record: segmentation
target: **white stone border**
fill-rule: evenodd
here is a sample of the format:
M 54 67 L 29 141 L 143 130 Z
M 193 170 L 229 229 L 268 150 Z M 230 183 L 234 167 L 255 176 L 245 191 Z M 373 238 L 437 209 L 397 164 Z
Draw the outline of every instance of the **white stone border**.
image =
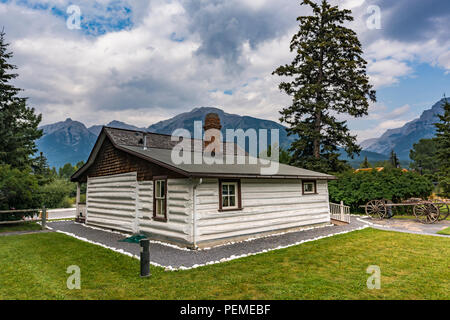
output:
M 382 225 L 373 223 L 362 219 L 366 219 L 371 217 L 367 216 L 363 218 L 357 218 L 357 221 L 361 222 L 373 227 L 379 228 L 383 228 L 388 229 L 393 228 L 390 226 Z
M 164 268 L 166 272 L 169 271 L 188 270 L 209 265 L 217 264 L 242 258 L 268 252 L 287 248 L 309 242 L 316 241 L 322 239 L 331 237 L 369 228 L 369 226 L 365 225 L 364 226 L 350 230 L 345 231 L 326 235 L 304 240 L 294 243 L 287 245 L 269 249 L 265 249 L 261 251 L 246 254 L 238 255 L 239 256 L 233 255 L 229 257 L 214 261 L 210 261 L 203 264 L 196 264 L 191 267 L 187 267 L 181 266 L 180 267 L 164 266 L 154 262 L 150 262 L 151 265 Z M 123 250 L 104 245 L 104 244 L 92 241 L 82 237 L 77 236 L 71 233 L 58 230 L 54 231 L 70 236 L 79 240 L 103 247 L 104 248 L 126 255 L 133 258 L 140 259 L 140 257 L 132 254 Z M 47 226 L 48 229 L 55 230 L 48 226 Z

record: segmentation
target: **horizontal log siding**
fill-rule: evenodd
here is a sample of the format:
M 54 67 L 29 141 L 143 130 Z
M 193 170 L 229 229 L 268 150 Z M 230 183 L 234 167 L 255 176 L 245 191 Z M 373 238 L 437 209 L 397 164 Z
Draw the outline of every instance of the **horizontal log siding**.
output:
M 241 180 L 242 211 L 219 212 L 218 179 L 204 179 L 197 189 L 197 202 L 196 206 L 197 218 L 196 238 L 198 243 L 224 239 L 325 223 L 330 222 L 327 181 L 317 181 L 318 194 L 302 195 L 302 185 L 300 180 L 246 179 Z M 135 172 L 103 177 L 89 178 L 87 196 L 87 223 L 103 227 L 130 232 L 133 232 L 133 225 L 138 226 L 139 231 L 149 234 L 151 238 L 185 244 L 193 244 L 192 232 L 193 188 L 190 179 L 168 179 L 167 210 L 167 222 L 153 221 L 153 181 L 137 181 L 137 174 Z
M 192 239 L 192 199 L 192 187 L 189 179 L 168 179 L 167 198 L 167 208 L 168 212 L 167 217 L 167 222 L 163 222 L 152 220 L 153 214 L 153 181 L 145 181 L 139 182 L 139 225 L 140 231 L 147 233 L 157 238 L 166 240 L 172 242 L 191 243 Z
M 150 237 L 175 242 L 189 243 L 193 240 L 191 234 L 192 226 L 192 203 L 191 199 L 192 193 L 192 187 L 188 179 L 168 179 L 168 191 L 167 198 L 168 222 L 153 221 L 153 181 L 137 181 L 137 172 L 93 178 L 88 179 L 88 190 L 87 194 L 88 212 L 87 224 L 129 232 L 134 232 L 136 227 L 138 231 L 148 233 Z
M 317 181 L 317 194 L 307 195 L 302 195 L 302 184 L 300 180 L 248 179 L 241 179 L 242 211 L 219 212 L 218 179 L 205 179 L 198 188 L 197 197 L 197 238 L 198 242 L 217 240 L 285 229 L 325 223 L 330 222 L 330 216 L 328 204 L 328 190 L 326 181 Z
M 153 214 L 153 181 L 139 181 L 139 227 L 140 231 L 147 233 L 159 239 L 163 239 L 172 242 L 191 243 L 192 225 L 191 221 L 192 205 L 191 197 L 192 195 L 192 188 L 189 179 L 167 179 L 167 221 L 164 222 L 152 220 Z
M 128 232 L 132 232 L 133 222 L 135 216 L 135 212 L 137 176 L 136 172 L 128 173 L 101 177 L 89 178 L 87 185 L 87 224 Z

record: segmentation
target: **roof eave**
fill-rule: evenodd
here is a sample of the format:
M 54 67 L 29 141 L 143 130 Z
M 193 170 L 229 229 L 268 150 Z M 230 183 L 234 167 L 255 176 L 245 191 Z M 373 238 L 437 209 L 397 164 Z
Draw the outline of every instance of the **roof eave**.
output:
M 251 174 L 247 174 L 225 173 L 209 173 L 193 172 L 189 174 L 193 177 L 197 177 L 202 178 L 202 177 L 209 178 L 245 178 L 268 179 L 300 179 L 307 180 L 305 179 L 318 180 L 337 180 L 337 177 L 333 176 L 318 176 L 296 175 L 273 175 Z

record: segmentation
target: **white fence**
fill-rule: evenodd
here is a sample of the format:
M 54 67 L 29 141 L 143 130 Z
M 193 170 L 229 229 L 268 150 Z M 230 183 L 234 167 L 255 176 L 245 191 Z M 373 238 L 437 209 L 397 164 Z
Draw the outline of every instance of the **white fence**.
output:
M 330 207 L 331 219 L 332 219 L 348 223 L 350 223 L 350 208 L 349 206 L 345 206 L 341 200 L 341 204 L 330 203 Z

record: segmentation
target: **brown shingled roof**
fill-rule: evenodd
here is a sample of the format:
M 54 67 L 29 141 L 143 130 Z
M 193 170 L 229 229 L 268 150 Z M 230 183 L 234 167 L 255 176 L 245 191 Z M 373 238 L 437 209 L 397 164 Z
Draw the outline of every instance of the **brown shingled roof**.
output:
M 116 148 L 140 158 L 177 172 L 188 177 L 250 177 L 273 178 L 310 179 L 319 179 L 328 180 L 335 179 L 335 177 L 327 174 L 316 172 L 282 164 L 279 164 L 279 168 L 278 173 L 270 176 L 261 174 L 261 168 L 266 167 L 259 163 L 254 164 L 250 164 L 250 156 L 246 153 L 239 155 L 242 151 L 238 153 L 238 144 L 226 142 L 222 144 L 223 148 L 222 154 L 226 154 L 226 148 L 234 148 L 234 154 L 236 158 L 244 159 L 244 163 L 240 164 L 236 160 L 235 164 L 176 164 L 172 162 L 171 155 L 171 149 L 181 141 L 172 141 L 172 136 L 169 135 L 115 128 L 103 127 L 103 128 L 86 164 L 70 177 L 72 181 L 77 181 L 82 174 L 94 163 L 97 154 L 105 138 L 109 138 L 114 146 Z M 192 146 L 192 155 L 194 155 L 194 149 Z M 144 148 L 144 140 L 146 143 L 146 148 Z M 190 139 L 193 144 L 195 139 Z
M 170 135 L 148 132 L 125 129 L 114 128 L 110 127 L 104 127 L 109 136 L 113 141 L 114 144 L 119 145 L 129 146 L 144 147 L 144 141 L 146 141 L 146 147 L 149 148 L 168 149 L 172 149 L 180 142 L 182 138 L 177 141 L 172 141 L 172 136 Z M 236 143 L 228 142 L 222 143 L 223 152 L 226 153 L 227 148 L 234 148 L 234 154 L 237 154 L 239 148 Z M 184 138 L 191 141 L 192 148 L 193 150 L 194 139 Z M 203 141 L 203 147 L 205 146 L 205 142 Z M 244 154 L 249 154 L 244 151 Z

